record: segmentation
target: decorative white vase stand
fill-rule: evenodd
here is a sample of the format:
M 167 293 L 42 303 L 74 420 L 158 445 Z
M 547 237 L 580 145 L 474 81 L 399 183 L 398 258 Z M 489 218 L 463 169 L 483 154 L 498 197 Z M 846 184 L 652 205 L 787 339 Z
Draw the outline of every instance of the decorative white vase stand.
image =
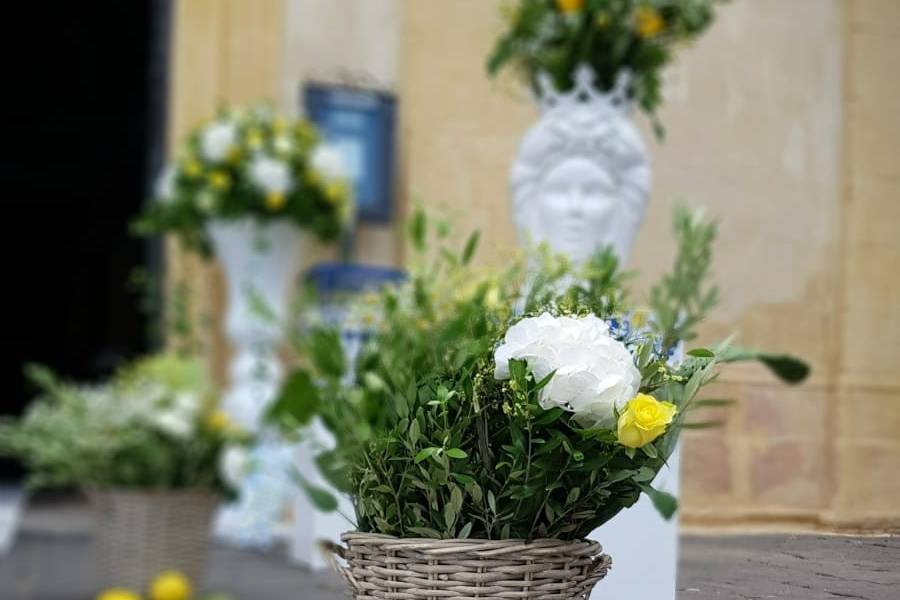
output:
M 538 78 L 541 90 L 538 99 L 541 116 L 524 137 L 509 176 L 514 218 L 521 242 L 527 246 L 546 243 L 552 251 L 568 256 L 577 265 L 581 265 L 599 249 L 610 245 L 623 263 L 627 260 L 646 208 L 651 180 L 648 152 L 632 119 L 628 88 L 631 75 L 622 71 L 613 90 L 600 94 L 594 86 L 595 75 L 590 67 L 583 65 L 576 70 L 574 87 L 569 93 L 555 90 L 546 74 Z M 676 518 L 665 522 L 645 496 L 634 506 L 622 512 L 590 536 L 602 543 L 615 565 L 593 594 L 594 598 L 630 598 L 636 600 L 675 600 L 678 531 Z M 679 452 L 677 448 L 653 485 L 677 495 L 679 484 Z M 642 567 L 652 563 L 652 574 Z
M 293 225 L 282 221 L 265 223 L 250 219 L 212 221 L 207 230 L 227 280 L 227 312 L 225 318 L 225 332 L 233 348 L 229 369 L 229 386 L 222 399 L 222 407 L 236 423 L 261 436 L 251 455 L 254 470 L 241 487 L 239 501 L 220 511 L 215 529 L 219 536 L 239 545 L 265 547 L 272 543 L 285 512 L 285 508 L 295 491 L 288 473 L 294 462 L 294 450 L 284 445 L 273 433 L 265 431 L 260 421 L 264 411 L 277 394 L 284 373 L 277 354 L 288 309 L 290 292 L 296 285 L 307 235 Z

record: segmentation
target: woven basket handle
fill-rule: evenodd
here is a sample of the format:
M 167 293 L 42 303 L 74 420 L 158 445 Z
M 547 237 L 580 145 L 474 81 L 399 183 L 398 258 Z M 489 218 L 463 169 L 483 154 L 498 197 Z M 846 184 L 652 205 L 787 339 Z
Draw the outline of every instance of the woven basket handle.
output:
M 347 548 L 330 540 L 319 540 L 319 547 L 327 564 L 335 571 L 355 590 L 357 589 L 356 581 L 351 572 L 350 566 L 346 562 L 346 556 Z M 345 561 L 343 564 L 339 561 Z

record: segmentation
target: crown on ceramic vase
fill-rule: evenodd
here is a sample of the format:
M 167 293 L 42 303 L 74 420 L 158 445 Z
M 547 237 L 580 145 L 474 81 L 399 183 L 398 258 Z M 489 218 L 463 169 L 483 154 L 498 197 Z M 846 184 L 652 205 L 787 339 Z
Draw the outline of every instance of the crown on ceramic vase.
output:
M 566 92 L 558 90 L 554 85 L 551 77 L 545 72 L 538 73 L 537 78 L 538 87 L 540 91 L 537 98 L 537 103 L 542 114 L 557 109 L 567 110 L 577 106 L 592 105 L 602 105 L 614 110 L 631 113 L 632 103 L 628 93 L 632 82 L 631 70 L 623 69 L 617 74 L 615 83 L 611 90 L 604 92 L 598 91 L 596 84 L 596 74 L 592 67 L 586 63 L 581 63 L 576 69 L 573 77 L 574 85 L 572 89 Z

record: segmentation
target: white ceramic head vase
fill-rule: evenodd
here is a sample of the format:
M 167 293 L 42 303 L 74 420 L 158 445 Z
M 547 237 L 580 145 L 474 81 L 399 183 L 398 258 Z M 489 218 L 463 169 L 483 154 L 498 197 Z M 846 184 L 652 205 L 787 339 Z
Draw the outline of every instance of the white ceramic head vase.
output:
M 553 251 L 567 255 L 577 264 L 581 264 L 600 248 L 611 245 L 623 263 L 627 259 L 646 207 L 650 185 L 650 169 L 645 145 L 630 116 L 630 101 L 626 95 L 630 77 L 627 72 L 620 73 L 614 89 L 606 93 L 597 92 L 594 86 L 595 74 L 589 66 L 581 65 L 576 72 L 574 89 L 566 94 L 555 90 L 546 74 L 539 76 L 541 118 L 527 133 L 521 143 L 510 176 L 514 218 L 522 244 L 547 243 Z

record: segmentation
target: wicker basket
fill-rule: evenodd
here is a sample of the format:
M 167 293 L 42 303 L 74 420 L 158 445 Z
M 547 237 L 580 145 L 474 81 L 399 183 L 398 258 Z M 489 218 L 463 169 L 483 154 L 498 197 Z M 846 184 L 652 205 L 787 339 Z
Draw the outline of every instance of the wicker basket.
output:
M 386 535 L 352 532 L 341 536 L 347 548 L 335 548 L 337 554 L 346 560 L 347 565 L 339 569 L 350 586 L 354 599 L 429 600 L 509 599 L 558 600 L 587 599 L 594 585 L 605 576 L 612 562 L 598 543 L 590 540 L 571 541 L 548 539 L 539 539 L 528 542 L 521 540 L 484 540 L 462 539 L 442 540 L 398 538 Z
M 199 588 L 203 582 L 209 552 L 211 519 L 219 499 L 214 493 L 204 490 L 162 491 L 129 491 L 103 490 L 90 492 L 95 514 L 96 559 L 101 583 L 105 587 L 121 586 L 143 591 L 161 571 L 173 569 L 183 572 Z

